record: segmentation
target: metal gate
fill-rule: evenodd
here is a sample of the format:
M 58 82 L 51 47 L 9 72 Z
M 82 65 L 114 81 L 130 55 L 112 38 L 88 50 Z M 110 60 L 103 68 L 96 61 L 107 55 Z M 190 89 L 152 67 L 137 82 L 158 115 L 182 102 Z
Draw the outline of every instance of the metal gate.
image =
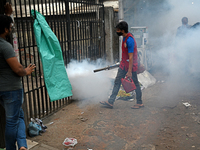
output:
M 72 59 L 79 61 L 85 59 L 94 60 L 105 56 L 105 47 L 104 18 L 104 7 L 102 3 L 95 0 L 13 0 L 12 4 L 14 5 L 14 13 L 15 27 L 17 31 L 19 56 L 20 61 L 25 67 L 30 64 L 36 64 L 36 69 L 34 73 L 29 77 L 23 77 L 24 93 L 24 104 L 26 123 L 32 118 L 43 118 L 54 112 L 58 110 L 69 103 L 71 99 L 70 97 L 59 100 L 58 101 L 50 102 L 48 94 L 44 83 L 42 66 L 38 52 L 36 43 L 33 31 L 33 23 L 34 21 L 30 13 L 32 9 L 37 11 L 44 15 L 49 25 L 57 37 L 60 43 L 62 49 L 64 61 L 66 66 L 70 61 Z

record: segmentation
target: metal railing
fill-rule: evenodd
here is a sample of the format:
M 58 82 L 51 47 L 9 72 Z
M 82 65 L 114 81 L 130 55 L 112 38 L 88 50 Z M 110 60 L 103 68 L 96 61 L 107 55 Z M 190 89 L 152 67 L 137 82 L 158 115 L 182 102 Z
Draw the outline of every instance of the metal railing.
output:
M 36 70 L 31 76 L 27 76 L 22 78 L 24 89 L 24 104 L 26 123 L 32 118 L 43 118 L 54 112 L 58 110 L 69 103 L 71 99 L 70 97 L 65 98 L 54 102 L 50 102 L 48 94 L 44 83 L 42 65 L 38 52 L 33 30 L 33 26 L 34 20 L 30 13 L 32 9 L 36 10 L 45 16 L 46 20 L 54 33 L 57 37 L 60 43 L 62 49 L 64 61 L 66 66 L 70 61 L 72 59 L 79 61 L 81 61 L 84 59 L 96 60 L 97 58 L 101 58 L 105 56 L 105 47 L 104 18 L 104 14 L 99 15 L 101 9 L 105 9 L 102 3 L 97 3 L 93 0 L 24 0 L 13 0 L 14 8 L 14 13 L 15 27 L 17 31 L 18 42 L 19 56 L 20 61 L 26 68 L 30 63 L 36 65 Z M 102 10 L 101 13 L 104 13 Z

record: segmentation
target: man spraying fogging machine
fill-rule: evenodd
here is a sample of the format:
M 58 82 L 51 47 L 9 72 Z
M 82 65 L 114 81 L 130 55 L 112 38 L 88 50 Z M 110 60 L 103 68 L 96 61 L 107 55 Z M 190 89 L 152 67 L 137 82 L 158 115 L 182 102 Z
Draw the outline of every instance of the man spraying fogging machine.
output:
M 132 79 L 136 87 L 136 94 L 137 104 L 131 107 L 133 109 L 138 109 L 144 106 L 142 102 L 142 94 L 141 90 L 137 76 L 138 65 L 137 46 L 136 42 L 134 38 L 131 33 L 128 32 L 128 25 L 125 21 L 121 21 L 116 27 L 117 32 L 116 32 L 118 36 L 123 36 L 122 49 L 122 58 L 121 62 L 114 65 L 99 69 L 93 71 L 96 72 L 103 70 L 115 68 L 119 66 L 119 67 L 116 78 L 115 79 L 114 85 L 111 96 L 110 97 L 108 100 L 109 101 L 103 101 L 99 103 L 101 104 L 108 107 L 108 108 L 112 108 L 121 85 L 121 79 L 125 77 L 126 75 L 126 78 Z

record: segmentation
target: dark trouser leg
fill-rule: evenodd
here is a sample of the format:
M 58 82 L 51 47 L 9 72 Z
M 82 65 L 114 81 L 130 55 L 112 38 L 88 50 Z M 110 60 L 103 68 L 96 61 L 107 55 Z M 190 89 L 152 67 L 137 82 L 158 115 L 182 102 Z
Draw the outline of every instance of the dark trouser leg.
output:
M 115 79 L 114 85 L 111 96 L 110 97 L 108 101 L 110 104 L 113 104 L 119 91 L 121 84 L 121 78 L 124 78 L 127 72 L 126 71 L 121 69 L 120 67 L 118 70 L 118 71 L 117 75 Z
M 136 91 L 136 96 L 137 104 L 142 104 L 142 98 L 141 100 L 142 95 L 141 88 L 139 84 L 138 78 L 137 77 L 137 73 L 136 72 L 132 72 L 132 78 L 135 84 L 136 88 L 135 93 Z
M 17 133 L 17 138 L 16 138 L 19 149 L 21 147 L 26 147 L 27 149 L 26 137 L 25 128 L 26 130 L 24 119 L 24 114 L 22 109 L 21 107 L 20 112 L 19 121 Z
M 25 127 L 24 120 L 22 123 L 21 119 L 25 119 L 23 117 L 22 108 L 21 108 L 23 100 L 23 91 L 21 88 L 20 90 L 10 91 L 0 92 L 1 99 L 1 103 L 5 109 L 6 115 L 6 125 L 5 134 L 6 150 L 16 150 L 16 141 L 17 139 L 19 149 L 21 146 L 27 147 L 26 138 Z M 20 129 L 19 131 L 17 130 Z

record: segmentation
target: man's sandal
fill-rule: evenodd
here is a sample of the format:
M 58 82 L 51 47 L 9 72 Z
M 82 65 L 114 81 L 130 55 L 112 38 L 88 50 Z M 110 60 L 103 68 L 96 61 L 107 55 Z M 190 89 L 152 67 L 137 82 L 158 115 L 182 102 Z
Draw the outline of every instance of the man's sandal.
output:
M 107 107 L 112 109 L 113 107 L 113 105 L 106 101 L 102 101 L 99 103 Z
M 131 109 L 138 109 L 145 106 L 143 105 L 145 104 L 137 104 L 133 106 L 132 105 Z

